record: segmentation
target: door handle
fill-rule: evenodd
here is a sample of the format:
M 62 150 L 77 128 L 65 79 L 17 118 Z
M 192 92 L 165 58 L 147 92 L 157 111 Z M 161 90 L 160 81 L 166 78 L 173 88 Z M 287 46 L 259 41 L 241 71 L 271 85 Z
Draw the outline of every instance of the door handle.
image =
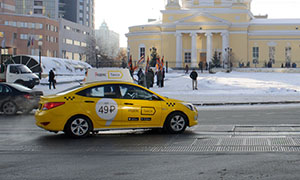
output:
M 93 101 L 83 101 L 86 103 L 96 103 Z
M 132 103 L 123 103 L 126 105 L 135 105 Z

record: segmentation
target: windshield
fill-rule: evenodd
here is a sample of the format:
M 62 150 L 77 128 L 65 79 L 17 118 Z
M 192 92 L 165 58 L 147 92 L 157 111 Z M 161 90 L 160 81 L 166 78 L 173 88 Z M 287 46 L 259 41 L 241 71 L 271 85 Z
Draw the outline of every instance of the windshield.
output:
M 27 66 L 23 65 L 20 65 L 16 66 L 17 68 L 21 73 L 22 74 L 28 73 L 32 73 L 32 72 Z
M 77 86 L 72 87 L 62 91 L 56 94 L 59 95 L 64 95 L 70 92 L 78 89 L 82 87 L 81 85 L 77 85 Z

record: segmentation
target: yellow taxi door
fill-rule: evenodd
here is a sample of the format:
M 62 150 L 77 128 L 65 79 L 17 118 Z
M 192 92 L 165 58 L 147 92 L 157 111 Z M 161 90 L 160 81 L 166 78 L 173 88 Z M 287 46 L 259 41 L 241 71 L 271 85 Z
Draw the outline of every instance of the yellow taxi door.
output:
M 155 95 L 148 91 L 137 86 L 124 84 L 125 85 L 120 85 L 121 96 L 123 100 L 123 110 L 122 108 L 123 114 L 123 118 L 128 121 L 128 123 L 135 127 L 158 127 L 161 121 L 161 111 L 162 101 L 155 96 Z
M 83 109 L 92 119 L 93 124 L 95 129 L 102 128 L 118 128 L 122 127 L 124 123 L 124 119 L 122 117 L 122 111 L 123 105 L 122 100 L 120 96 L 119 86 L 112 84 L 111 85 L 107 85 L 95 86 L 87 89 L 79 93 L 79 95 L 83 96 L 81 104 Z

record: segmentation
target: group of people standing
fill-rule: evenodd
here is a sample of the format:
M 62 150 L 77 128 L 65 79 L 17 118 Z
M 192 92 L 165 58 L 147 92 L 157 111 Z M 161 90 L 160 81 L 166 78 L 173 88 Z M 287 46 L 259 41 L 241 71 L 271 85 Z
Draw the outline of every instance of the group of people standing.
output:
M 138 84 L 147 87 L 148 89 L 152 87 L 153 87 L 154 83 L 154 79 L 156 75 L 156 83 L 158 87 L 164 87 L 164 83 L 165 73 L 164 69 L 159 69 L 159 70 L 155 72 L 150 67 L 146 72 L 146 74 L 144 74 L 143 70 L 140 68 L 137 74 L 138 78 Z

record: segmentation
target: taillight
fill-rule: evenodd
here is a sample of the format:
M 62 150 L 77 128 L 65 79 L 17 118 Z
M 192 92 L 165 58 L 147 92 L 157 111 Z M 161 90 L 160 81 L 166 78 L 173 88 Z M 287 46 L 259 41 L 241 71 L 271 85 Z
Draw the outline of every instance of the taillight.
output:
M 66 103 L 64 102 L 51 102 L 44 104 L 43 109 L 44 110 L 49 110 L 62 105 Z
M 29 94 L 27 94 L 23 96 L 27 99 L 33 99 L 33 96 Z

